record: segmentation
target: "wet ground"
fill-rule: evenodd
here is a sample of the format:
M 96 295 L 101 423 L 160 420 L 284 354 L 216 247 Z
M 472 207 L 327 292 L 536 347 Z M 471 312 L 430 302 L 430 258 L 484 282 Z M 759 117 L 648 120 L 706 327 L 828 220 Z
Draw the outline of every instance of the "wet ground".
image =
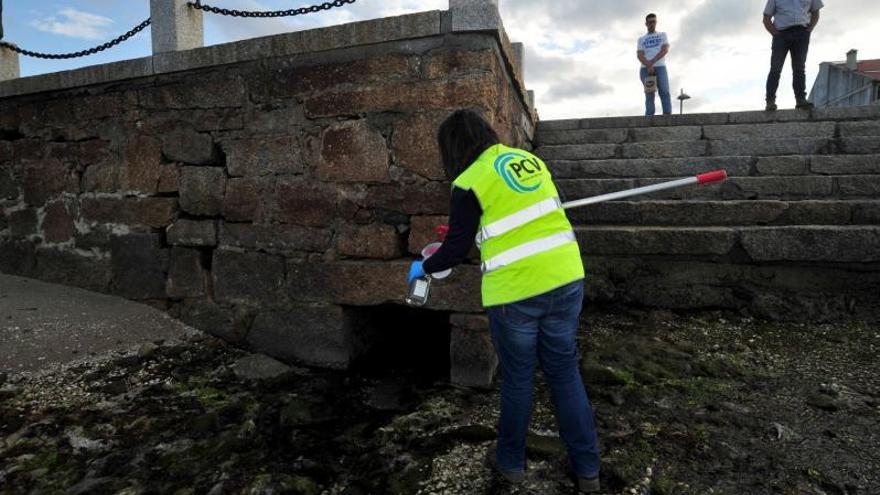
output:
M 529 469 L 524 486 L 507 486 L 492 477 L 483 460 L 495 434 L 498 392 L 455 389 L 430 370 L 394 369 L 394 364 L 348 373 L 286 367 L 198 334 L 176 340 L 160 341 L 31 373 L 0 374 L 0 485 L 5 493 L 246 494 L 573 494 L 547 391 L 540 378 L 528 447 Z M 767 323 L 721 313 L 680 315 L 664 312 L 589 313 L 582 324 L 583 371 L 597 419 L 602 449 L 604 494 L 880 494 L 880 326 L 857 323 L 818 325 Z

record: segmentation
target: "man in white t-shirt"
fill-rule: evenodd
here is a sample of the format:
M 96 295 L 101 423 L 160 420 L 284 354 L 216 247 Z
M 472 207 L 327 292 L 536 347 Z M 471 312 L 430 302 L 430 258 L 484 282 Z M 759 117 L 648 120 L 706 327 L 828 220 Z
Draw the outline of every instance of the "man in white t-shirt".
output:
M 648 75 L 655 75 L 657 79 L 657 91 L 660 96 L 663 114 L 671 114 L 671 102 L 668 75 L 666 69 L 665 57 L 670 47 L 666 32 L 656 32 L 657 16 L 653 13 L 646 15 L 647 34 L 638 39 L 637 56 L 641 63 L 640 75 L 643 85 Z M 655 101 L 654 92 L 645 93 L 646 115 L 650 116 L 655 114 Z

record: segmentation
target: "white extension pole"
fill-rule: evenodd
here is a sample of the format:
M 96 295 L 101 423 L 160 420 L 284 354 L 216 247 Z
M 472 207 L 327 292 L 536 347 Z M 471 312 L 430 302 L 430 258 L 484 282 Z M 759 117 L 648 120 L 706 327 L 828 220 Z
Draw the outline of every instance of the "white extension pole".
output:
M 594 204 L 606 201 L 615 200 L 638 195 L 695 184 L 702 184 L 719 181 L 724 181 L 727 177 L 727 172 L 724 170 L 717 170 L 692 177 L 660 183 L 632 189 L 601 195 L 563 203 L 562 208 L 567 209 Z

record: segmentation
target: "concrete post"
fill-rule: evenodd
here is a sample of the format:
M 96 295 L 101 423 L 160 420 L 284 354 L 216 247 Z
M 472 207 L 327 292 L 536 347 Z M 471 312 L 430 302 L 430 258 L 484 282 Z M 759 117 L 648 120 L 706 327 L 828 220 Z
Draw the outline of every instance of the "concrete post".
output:
M 502 23 L 499 8 L 499 0 L 449 0 L 449 8 L 452 21 L 452 32 L 491 30 L 496 30 L 502 28 Z
M 0 47 L 0 81 L 16 79 L 20 77 L 19 53 L 5 47 Z
M 199 48 L 204 45 L 203 37 L 203 14 L 201 10 L 190 8 L 187 4 L 189 0 L 150 0 L 151 17 L 152 47 L 154 55 L 169 52 Z

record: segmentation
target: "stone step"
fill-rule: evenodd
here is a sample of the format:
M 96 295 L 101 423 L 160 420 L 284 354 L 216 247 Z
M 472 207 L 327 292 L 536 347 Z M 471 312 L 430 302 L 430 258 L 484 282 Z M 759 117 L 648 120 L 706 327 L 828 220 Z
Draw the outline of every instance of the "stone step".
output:
M 635 201 L 681 199 L 755 200 L 855 199 L 880 199 L 880 175 L 841 175 L 839 176 L 811 176 L 795 177 L 776 176 L 758 177 L 732 177 L 722 183 L 668 190 L 630 198 Z M 567 179 L 557 180 L 556 184 L 562 197 L 567 201 L 615 192 L 667 181 L 665 178 L 640 178 L 638 179 Z
M 810 157 L 810 171 L 815 174 L 833 175 L 850 174 L 876 174 L 880 173 L 880 155 L 874 154 L 866 154 L 864 155 L 818 155 Z
M 738 239 L 738 231 L 731 227 L 648 227 L 626 226 L 576 226 L 574 229 L 582 254 L 587 255 L 615 255 L 624 256 L 647 255 L 679 256 L 683 255 L 696 256 L 723 256 L 731 252 Z
M 719 169 L 727 170 L 729 176 L 763 176 L 838 175 L 865 175 L 880 174 L 880 155 L 870 154 L 868 155 L 786 155 L 762 157 L 734 156 L 704 157 L 619 159 L 593 160 L 548 160 L 547 164 L 551 170 L 555 179 L 595 178 L 684 177 Z
M 692 310 L 696 308 L 740 310 L 762 318 L 816 321 L 831 319 L 854 320 L 875 320 L 880 303 L 880 271 L 869 269 L 854 271 L 851 264 L 798 262 L 750 263 L 746 258 L 720 263 L 713 259 L 700 260 L 649 256 L 583 256 L 586 273 L 586 296 L 591 301 L 664 308 Z
M 628 178 L 682 178 L 720 169 L 726 170 L 729 176 L 751 176 L 755 165 L 758 160 L 751 157 L 681 157 L 679 158 L 658 158 L 587 160 L 550 160 L 546 162 L 555 179 Z M 803 157 L 799 157 L 804 168 Z
M 587 129 L 549 130 L 536 133 L 535 142 L 537 146 L 557 145 L 612 144 L 667 141 L 720 140 L 804 138 L 843 138 L 873 136 L 880 136 L 880 121 L 865 121 L 841 122 L 830 121 L 808 122 L 782 122 L 766 124 L 737 124 L 693 126 L 613 128 L 614 129 Z
M 683 126 L 679 127 L 649 128 L 583 129 L 536 132 L 535 141 L 536 146 L 575 144 L 598 144 L 634 142 L 679 141 L 688 141 L 699 140 L 703 138 L 703 129 L 699 126 Z
M 647 200 L 643 201 L 613 201 L 567 210 L 568 217 L 574 226 L 615 225 L 661 226 L 681 226 L 824 225 L 880 225 L 880 200 L 868 201 L 823 201 L 819 200 L 787 201 L 758 200 L 754 201 L 664 201 Z
M 880 122 L 873 121 L 855 122 L 842 122 L 827 121 L 823 122 L 787 122 L 764 124 L 740 124 L 666 127 L 641 127 L 613 129 L 592 129 L 554 130 L 538 132 L 535 139 L 536 145 L 541 146 L 551 145 L 604 144 L 611 143 L 708 140 L 725 140 L 803 138 L 824 138 L 870 136 L 880 135 Z
M 774 112 L 754 111 L 726 113 L 714 113 L 656 116 L 652 117 L 638 116 L 540 121 L 537 125 L 538 135 L 544 132 L 583 129 L 601 129 L 696 126 L 735 124 L 749 124 L 794 122 L 848 121 L 870 119 L 880 119 L 880 104 L 850 108 L 821 108 L 809 112 L 794 110 L 785 110 Z
M 858 136 L 860 137 L 830 138 L 802 137 L 798 138 L 763 138 L 723 140 L 661 141 L 655 142 L 552 145 L 542 146 L 535 149 L 535 154 L 546 161 L 563 160 L 597 160 L 619 158 L 631 159 L 741 156 L 756 156 L 860 154 L 873 154 L 880 153 L 880 136 Z
M 880 226 L 808 226 L 764 227 L 649 227 L 615 226 L 574 227 L 582 254 L 589 256 L 659 256 L 668 257 L 691 256 L 719 258 L 732 256 L 741 257 L 743 252 L 754 262 L 773 262 L 777 261 L 798 262 L 867 263 L 880 262 Z

